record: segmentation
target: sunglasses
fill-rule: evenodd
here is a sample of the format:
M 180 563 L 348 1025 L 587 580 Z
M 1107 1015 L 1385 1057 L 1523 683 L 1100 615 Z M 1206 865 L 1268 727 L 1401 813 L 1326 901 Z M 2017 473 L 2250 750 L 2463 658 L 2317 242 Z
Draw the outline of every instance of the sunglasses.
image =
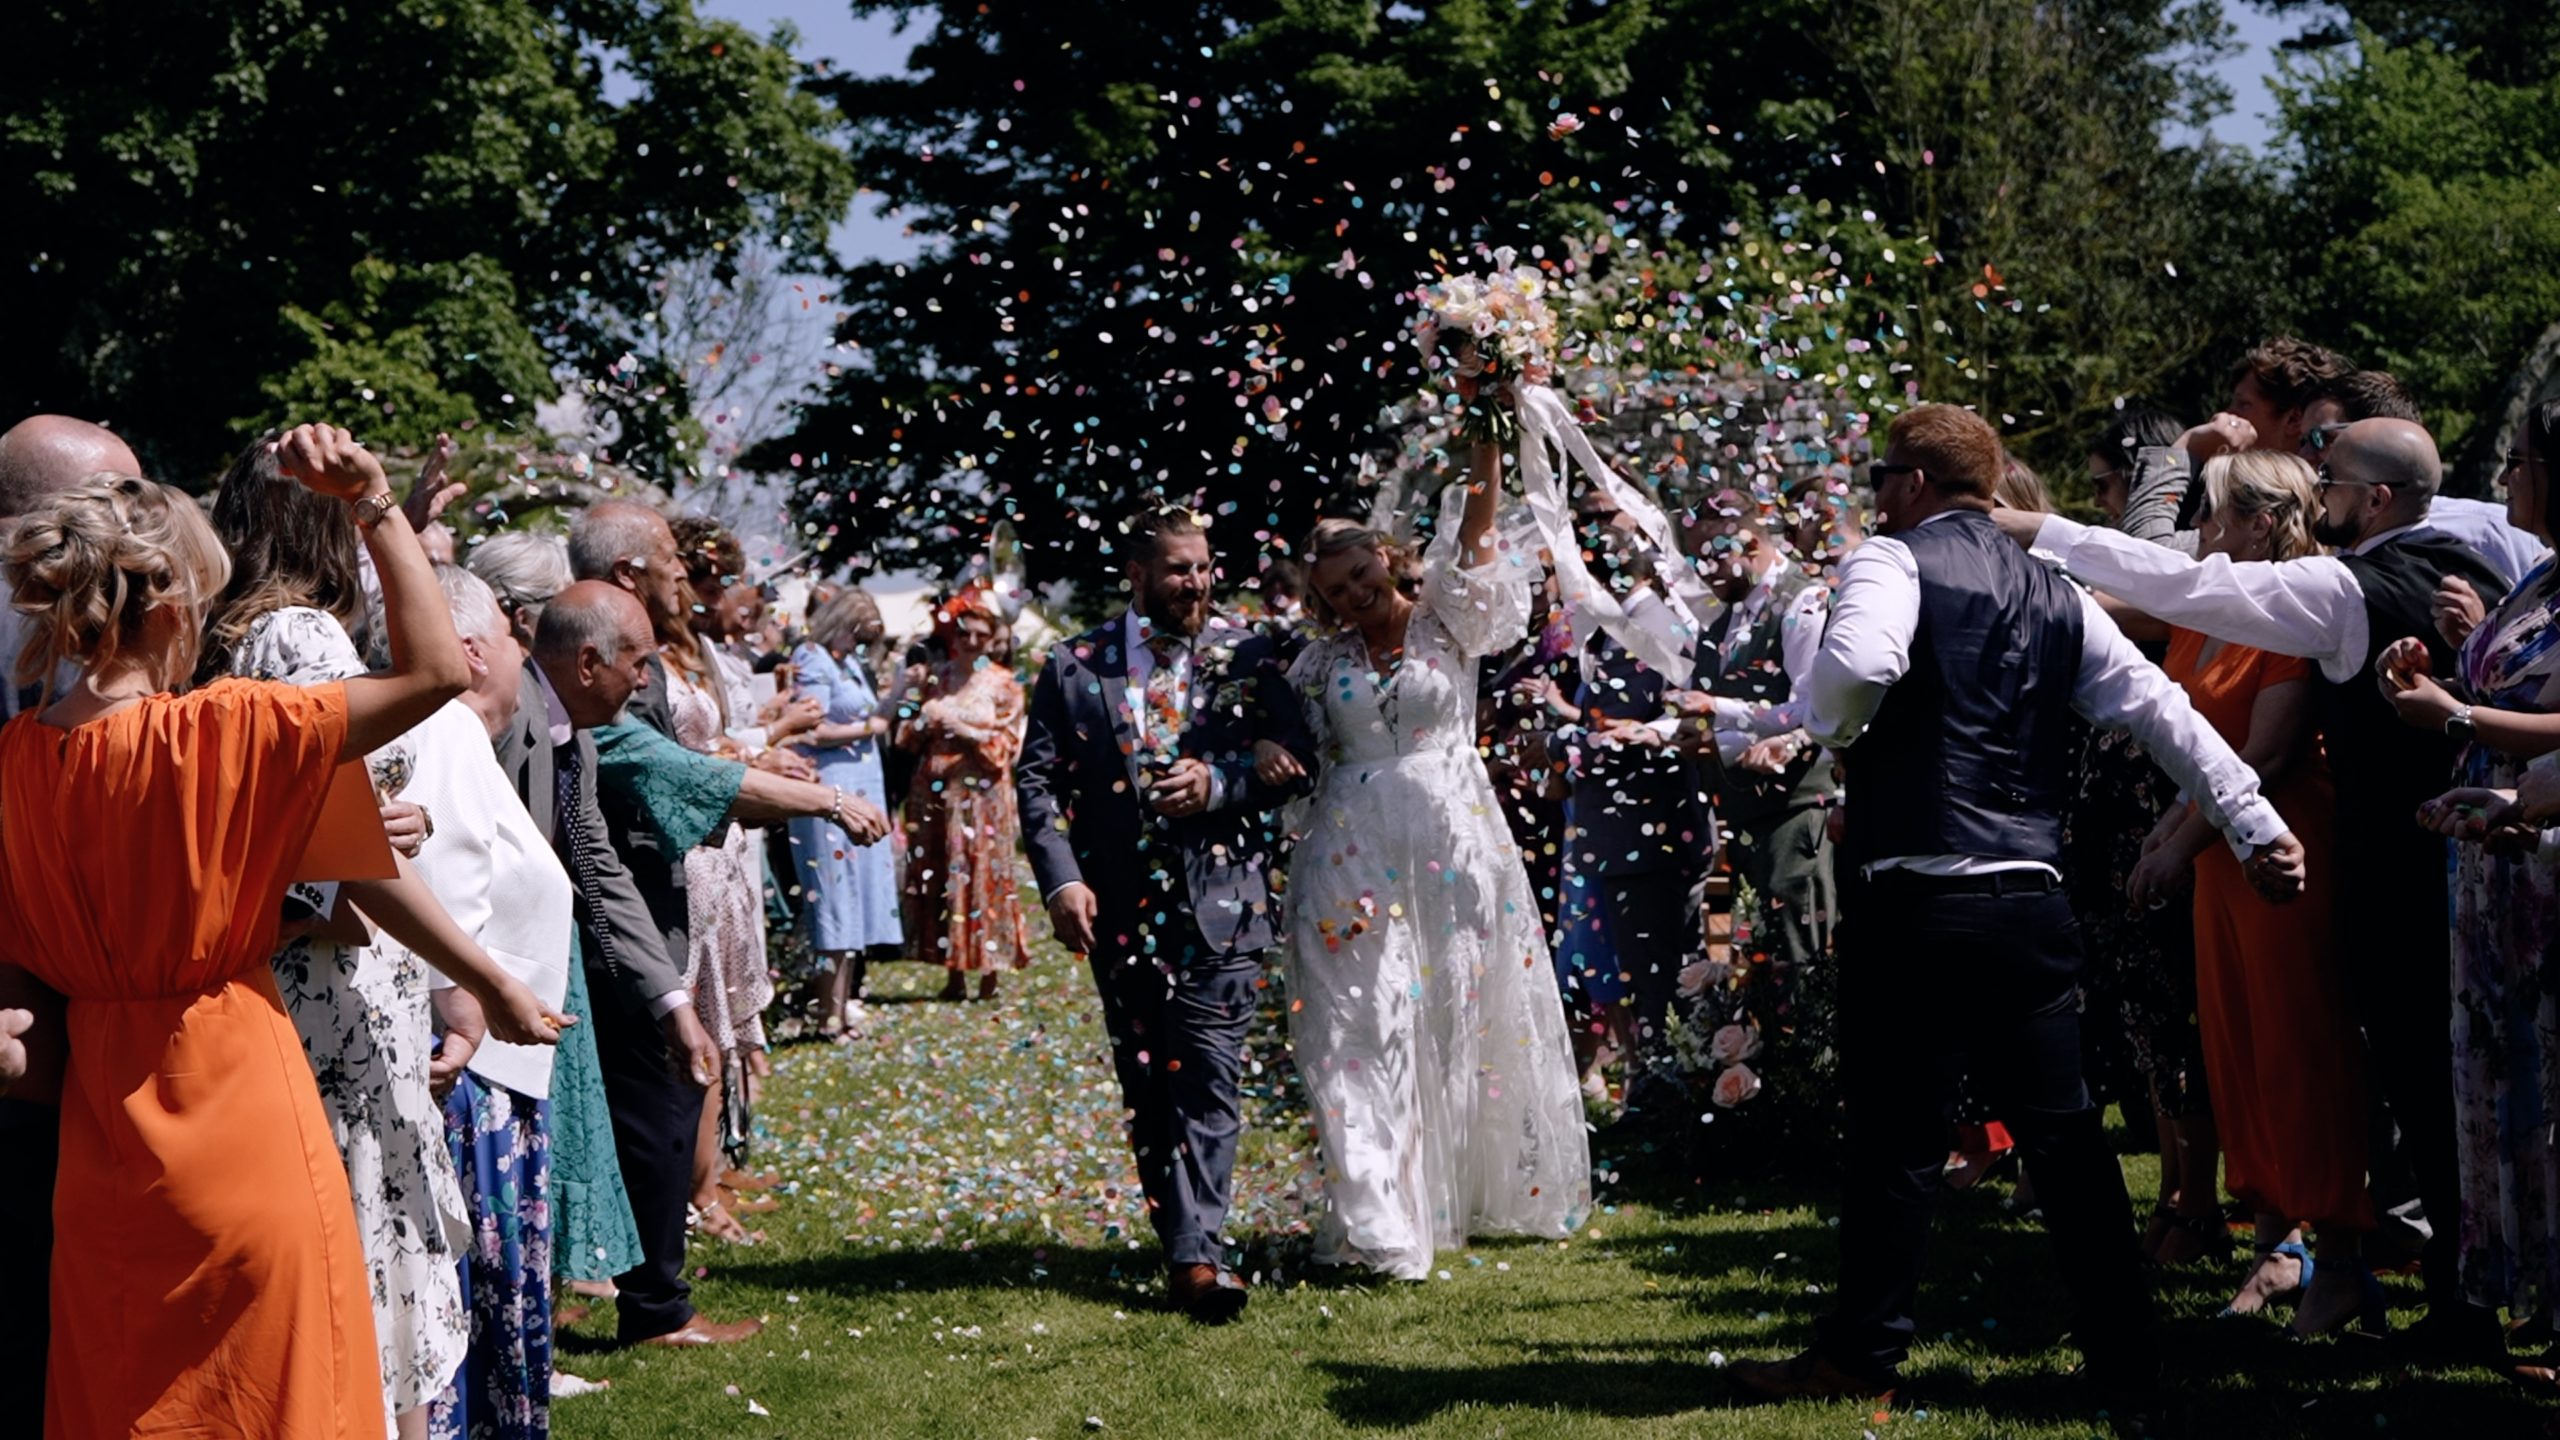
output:
M 2305 432 L 2304 447 L 2315 453 L 2324 451 L 2337 440 L 2347 426 L 2341 423 L 2315 427 Z
M 2520 451 L 2511 450 L 2504 452 L 2502 473 L 2514 471 L 2538 460 L 2539 456 Z
M 2387 483 L 2352 479 L 2334 476 L 2331 466 L 2324 462 L 2317 468 L 2315 490 L 2324 496 L 2332 486 L 2365 486 L 2375 488 L 2388 488 Z
M 1871 488 L 1889 477 L 1902 474 L 1919 472 L 1924 468 L 1918 464 L 1875 462 L 1868 466 L 1868 480 Z

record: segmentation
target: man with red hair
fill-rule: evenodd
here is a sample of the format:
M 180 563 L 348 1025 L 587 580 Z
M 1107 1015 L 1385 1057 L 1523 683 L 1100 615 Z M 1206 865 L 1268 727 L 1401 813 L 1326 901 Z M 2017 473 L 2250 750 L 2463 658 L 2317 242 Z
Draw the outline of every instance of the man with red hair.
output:
M 2132 732 L 2228 836 L 2270 894 L 2299 892 L 2303 852 L 2242 762 L 2091 600 L 2005 538 L 1989 514 L 2004 452 L 1990 425 L 1956 406 L 1920 405 L 1896 418 L 1871 477 L 1879 531 L 1844 561 L 1828 630 L 1808 676 L 1807 732 L 1844 755 L 1850 772 L 1842 857 L 1865 881 L 1838 936 L 1840 1048 L 1849 1137 L 1837 1306 L 1810 1349 L 1786 1361 L 1740 1361 L 1730 1374 L 1745 1399 L 1890 1394 L 1914 1328 L 1913 1310 L 1959 1084 L 1969 1078 L 2014 1133 L 2034 1175 L 2063 1279 L 2079 1310 L 2074 1332 L 2092 1378 L 2111 1388 L 2145 1389 L 2157 1375 L 2154 1326 L 2123 1179 L 2082 1074 L 2077 981 L 2083 955 L 2059 873 L 2062 821 L 2077 751 L 2071 714 Z

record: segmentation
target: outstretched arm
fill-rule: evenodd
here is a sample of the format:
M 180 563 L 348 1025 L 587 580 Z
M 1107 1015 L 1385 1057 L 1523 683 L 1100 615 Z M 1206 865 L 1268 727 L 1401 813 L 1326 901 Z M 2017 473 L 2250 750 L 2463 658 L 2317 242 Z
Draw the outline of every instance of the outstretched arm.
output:
M 378 459 L 339 427 L 305 424 L 285 433 L 276 444 L 281 471 L 316 492 L 359 505 L 360 529 L 381 583 L 392 661 L 389 672 L 346 681 L 348 723 L 340 759 L 356 760 L 400 737 L 468 688 L 471 678 L 465 653 L 430 563 L 403 510 L 383 504 L 391 489 Z

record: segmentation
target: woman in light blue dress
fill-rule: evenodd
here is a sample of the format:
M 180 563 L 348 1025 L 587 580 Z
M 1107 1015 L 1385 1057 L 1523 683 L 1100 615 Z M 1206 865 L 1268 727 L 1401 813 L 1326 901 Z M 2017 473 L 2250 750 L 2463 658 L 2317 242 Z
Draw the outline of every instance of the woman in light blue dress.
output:
M 824 782 L 888 810 L 879 744 L 892 723 L 864 663 L 865 650 L 879 641 L 885 629 L 876 603 L 860 588 L 848 588 L 824 604 L 811 619 L 808 639 L 793 654 L 795 677 L 800 693 L 820 701 L 825 715 L 817 729 L 791 742 L 807 750 Z M 866 846 L 852 846 L 841 829 L 823 820 L 793 821 L 790 834 L 813 949 L 830 969 L 828 1030 L 857 1023 L 864 963 L 871 948 L 899 949 L 903 942 L 892 844 L 885 840 Z

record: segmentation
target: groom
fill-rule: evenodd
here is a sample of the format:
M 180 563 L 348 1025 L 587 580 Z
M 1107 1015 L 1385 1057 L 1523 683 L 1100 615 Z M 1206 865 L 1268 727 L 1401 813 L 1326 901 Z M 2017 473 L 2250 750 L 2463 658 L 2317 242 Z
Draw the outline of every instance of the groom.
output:
M 1199 1323 L 1230 1321 L 1246 1304 L 1246 1285 L 1220 1262 L 1239 1118 L 1238 1087 L 1244 1034 L 1254 1011 L 1261 959 L 1277 928 L 1270 874 L 1280 839 L 1274 810 L 1288 795 L 1254 778 L 1254 744 L 1271 740 L 1314 771 L 1313 745 L 1270 638 L 1211 614 L 1212 554 L 1198 518 L 1185 509 L 1144 512 L 1126 525 L 1131 606 L 1122 616 L 1052 649 L 1032 695 L 1016 780 L 1025 845 L 1059 942 L 1089 958 L 1103 1005 L 1149 1215 L 1167 1255 L 1173 1301 Z

